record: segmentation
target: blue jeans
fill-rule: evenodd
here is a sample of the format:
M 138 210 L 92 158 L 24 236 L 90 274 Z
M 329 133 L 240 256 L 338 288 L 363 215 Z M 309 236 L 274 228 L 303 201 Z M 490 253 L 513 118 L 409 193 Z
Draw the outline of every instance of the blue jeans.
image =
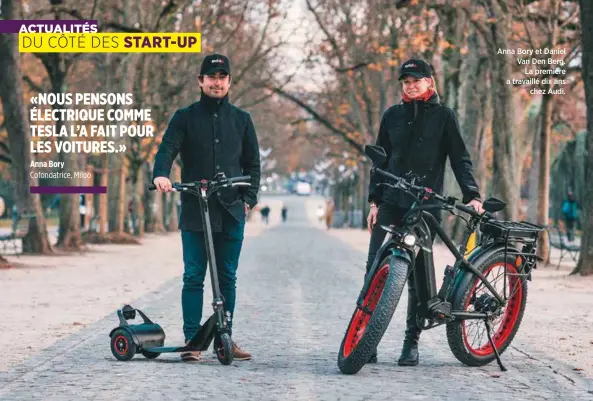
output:
M 200 328 L 203 308 L 204 282 L 207 270 L 207 254 L 204 232 L 188 231 L 182 230 L 182 239 L 184 270 L 182 295 L 183 329 L 186 342 L 190 340 Z M 232 329 L 232 323 L 235 305 L 236 291 L 236 273 L 244 236 L 245 222 L 238 222 L 228 213 L 223 214 L 223 228 L 222 232 L 213 233 L 213 238 L 220 290 L 224 301 L 225 312 L 230 312 L 231 316 L 229 329 Z

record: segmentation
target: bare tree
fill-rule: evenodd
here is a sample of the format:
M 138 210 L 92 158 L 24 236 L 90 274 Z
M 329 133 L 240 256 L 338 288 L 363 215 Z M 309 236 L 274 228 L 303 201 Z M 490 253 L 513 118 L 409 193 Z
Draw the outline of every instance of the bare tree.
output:
M 522 36 L 523 42 L 533 49 L 555 49 L 559 46 L 570 47 L 578 46 L 578 40 L 571 25 L 578 16 L 578 8 L 575 3 L 559 0 L 540 1 L 537 8 L 526 6 L 521 2 L 516 5 L 515 10 L 524 32 Z M 550 148 L 552 133 L 552 116 L 554 112 L 553 89 L 559 86 L 555 82 L 557 76 L 543 75 L 539 79 L 549 78 L 546 84 L 537 85 L 542 93 L 538 126 L 540 131 L 536 141 L 540 145 L 536 154 L 538 169 L 537 202 L 537 223 L 546 226 L 548 222 L 550 190 L 550 171 L 551 155 Z M 544 232 L 539 241 L 538 250 L 540 256 L 548 255 L 549 249 L 548 233 Z M 577 53 L 571 51 L 563 58 L 564 65 L 570 65 Z M 538 59 L 545 63 L 550 55 L 534 55 L 531 59 Z
M 508 203 L 503 213 L 505 219 L 516 220 L 518 213 L 519 201 L 517 159 L 515 140 L 513 134 L 512 87 L 506 83 L 511 77 L 511 56 L 507 54 L 499 54 L 499 49 L 506 50 L 510 48 L 509 36 L 512 24 L 512 17 L 509 6 L 509 0 L 478 0 L 476 8 L 471 9 L 470 13 L 472 22 L 485 41 L 490 63 L 491 95 L 493 111 L 492 127 L 493 139 L 493 176 L 494 192 Z
M 23 87 L 21 77 L 21 62 L 16 34 L 3 34 L 0 38 L 0 88 L 0 97 L 2 102 L 4 117 L 4 124 L 8 133 L 8 146 L 10 150 L 12 178 L 15 190 L 15 196 L 19 213 L 33 214 L 34 218 L 30 220 L 27 233 L 23 240 L 23 251 L 42 254 L 48 253 L 52 251 L 47 231 L 46 222 L 41 205 L 40 197 L 30 193 L 30 186 L 38 186 L 38 179 L 29 175 L 31 162 L 29 125 L 24 102 Z M 17 19 L 14 0 L 4 0 L 1 5 L 2 16 L 7 19 Z
M 582 73 L 585 86 L 587 113 L 587 137 L 586 148 L 588 152 L 586 162 L 585 182 L 590 181 L 593 176 L 593 3 L 586 0 L 580 0 L 582 39 L 582 52 L 583 68 Z M 582 206 L 584 231 L 581 240 L 581 251 L 579 261 L 573 273 L 585 275 L 589 275 L 593 274 L 593 185 L 586 185 L 586 192 L 583 198 L 584 202 Z

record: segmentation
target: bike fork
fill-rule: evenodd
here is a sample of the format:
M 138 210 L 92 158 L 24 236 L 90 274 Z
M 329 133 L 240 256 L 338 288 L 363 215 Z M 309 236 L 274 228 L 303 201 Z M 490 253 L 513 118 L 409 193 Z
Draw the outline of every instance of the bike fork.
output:
M 495 354 L 496 359 L 501 371 L 507 371 L 507 370 L 503 365 L 501 361 L 499 353 L 495 345 L 491 336 L 491 322 L 486 318 L 485 320 L 486 328 L 488 339 L 493 350 Z

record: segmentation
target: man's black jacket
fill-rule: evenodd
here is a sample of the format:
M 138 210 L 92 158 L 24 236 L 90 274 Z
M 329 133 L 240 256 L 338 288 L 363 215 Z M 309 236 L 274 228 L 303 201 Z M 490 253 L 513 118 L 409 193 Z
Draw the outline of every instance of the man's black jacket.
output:
M 480 199 L 479 188 L 473 176 L 473 166 L 461 135 L 458 119 L 452 110 L 440 104 L 438 95 L 434 94 L 428 101 L 416 101 L 391 106 L 383 115 L 376 144 L 384 148 L 388 157 L 386 161 L 380 168 L 402 177 L 409 171 L 426 178 L 418 184 L 432 189 L 437 193 L 442 194 L 446 158 L 449 157 L 452 169 L 463 194 L 463 202 L 467 203 L 473 199 Z M 378 204 L 382 202 L 400 207 L 410 207 L 413 201 L 411 197 L 400 191 L 376 185 L 384 179 L 376 174 L 372 174 L 368 199 Z
M 245 175 L 251 176 L 251 187 L 234 187 L 221 190 L 218 195 L 210 198 L 210 213 L 212 229 L 219 232 L 222 230 L 222 218 L 223 208 L 230 212 L 237 221 L 245 221 L 245 202 L 251 207 L 256 205 L 261 173 L 259 147 L 255 130 L 250 114 L 229 103 L 228 97 L 218 100 L 202 94 L 201 100 L 176 111 L 170 121 L 156 155 L 153 173 L 153 179 L 160 176 L 169 177 L 171 165 L 179 152 L 182 164 L 181 182 L 190 182 L 204 179 L 211 180 L 216 174 L 223 171 L 228 178 Z M 182 202 L 179 226 L 180 230 L 203 231 L 203 226 L 198 199 L 190 194 L 181 193 Z

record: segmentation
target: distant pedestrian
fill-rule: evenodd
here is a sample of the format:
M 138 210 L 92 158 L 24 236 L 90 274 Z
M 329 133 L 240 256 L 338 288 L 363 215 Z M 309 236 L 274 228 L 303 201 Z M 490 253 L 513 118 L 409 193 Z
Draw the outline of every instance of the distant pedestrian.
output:
M 80 223 L 80 227 L 84 229 L 85 223 L 85 218 L 87 213 L 86 202 L 86 197 L 84 194 L 80 194 L 79 197 L 79 205 Z
M 325 216 L 326 226 L 328 230 L 332 227 L 333 223 L 334 214 L 335 208 L 335 204 L 333 200 L 334 199 L 328 199 L 326 203 Z
M 266 205 L 261 208 L 260 212 L 262 216 L 262 220 L 266 226 L 268 224 L 269 220 L 270 209 L 269 206 Z
M 286 222 L 287 218 L 287 208 L 288 207 L 284 206 L 282 208 L 281 214 L 282 212 L 282 218 L 283 222 Z
M 569 241 L 574 241 L 574 235 L 575 223 L 578 219 L 578 205 L 575 199 L 573 192 L 569 190 L 567 197 L 564 201 L 562 207 L 562 213 L 563 213 L 566 226 L 566 234 Z

